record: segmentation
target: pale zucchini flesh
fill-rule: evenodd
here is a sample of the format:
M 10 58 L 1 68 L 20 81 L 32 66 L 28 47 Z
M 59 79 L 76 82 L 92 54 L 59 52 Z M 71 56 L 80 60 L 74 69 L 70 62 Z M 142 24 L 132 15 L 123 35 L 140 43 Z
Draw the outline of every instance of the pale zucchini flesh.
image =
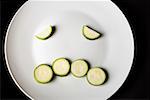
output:
M 47 39 L 52 35 L 53 31 L 53 27 L 51 26 L 46 27 L 44 30 L 41 30 L 43 31 L 35 35 L 38 39 L 42 40 L 46 40 Z
M 102 34 L 99 32 L 86 25 L 84 25 L 82 31 L 84 32 L 82 32 L 85 38 L 86 38 L 90 40 L 94 40 L 99 38 L 99 36 L 100 38 Z
M 78 77 L 82 77 L 85 76 L 88 70 L 88 64 L 85 60 L 81 59 L 79 59 L 75 61 L 71 64 L 71 72 L 74 76 Z
M 96 86 L 100 85 L 104 83 L 106 79 L 106 74 L 104 70 L 98 67 L 94 67 L 96 68 L 92 68 L 88 71 L 87 76 L 87 81 L 91 84 L 95 86 Z
M 59 58 L 55 60 L 52 65 L 52 68 L 55 74 L 61 76 L 65 76 L 69 73 L 70 69 L 70 65 L 69 61 L 65 58 Z
M 34 77 L 37 82 L 45 84 L 43 83 L 47 83 L 51 81 L 53 76 L 53 72 L 50 66 L 45 64 L 42 64 L 38 66 L 34 69 Z

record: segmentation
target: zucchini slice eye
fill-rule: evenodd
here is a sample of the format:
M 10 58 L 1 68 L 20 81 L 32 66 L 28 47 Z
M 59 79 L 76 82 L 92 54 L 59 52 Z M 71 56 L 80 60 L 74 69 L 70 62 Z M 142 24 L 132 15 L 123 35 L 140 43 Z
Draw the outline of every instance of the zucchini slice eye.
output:
M 71 64 L 71 73 L 76 77 L 81 77 L 85 76 L 88 70 L 88 66 L 87 62 L 81 59 L 79 59 L 75 61 Z
M 82 31 L 83 34 L 85 38 L 86 38 L 90 40 L 94 40 L 99 38 L 99 36 L 100 38 L 102 34 L 99 32 L 98 32 L 90 27 L 86 25 L 84 25 Z
M 41 40 L 45 40 L 49 38 L 54 32 L 55 31 L 55 27 L 51 26 L 46 27 L 42 32 L 41 32 L 35 35 L 35 37 L 36 37 Z
M 59 58 L 55 60 L 52 65 L 52 68 L 55 74 L 61 76 L 65 76 L 69 73 L 70 69 L 70 64 L 68 60 L 64 58 Z
M 38 66 L 34 69 L 34 77 L 37 82 L 45 84 L 43 83 L 47 83 L 51 81 L 53 76 L 53 72 L 50 66 L 49 66 L 45 64 L 42 64 Z
M 87 76 L 87 81 L 92 85 L 96 86 L 100 85 L 104 83 L 106 79 L 106 74 L 103 69 L 96 67 L 94 68 L 92 68 L 88 71 Z

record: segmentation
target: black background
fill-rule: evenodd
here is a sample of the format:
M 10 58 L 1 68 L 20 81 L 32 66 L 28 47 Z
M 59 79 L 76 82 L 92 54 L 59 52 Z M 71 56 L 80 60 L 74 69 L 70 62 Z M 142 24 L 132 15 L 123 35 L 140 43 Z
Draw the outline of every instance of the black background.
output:
M 150 100 L 149 92 L 150 68 L 150 4 L 149 0 L 112 0 L 123 12 L 127 18 L 129 22 L 133 32 L 135 45 L 135 55 L 133 65 L 130 73 L 127 79 L 123 85 L 110 99 L 111 100 L 118 99 L 123 100 L 121 99 L 128 100 L 138 99 L 143 100 Z M 30 99 L 24 95 L 18 88 L 12 80 L 7 70 L 4 57 L 4 50 L 3 52 L 4 46 L 4 39 L 9 22 L 10 24 L 11 19 L 15 13 L 18 9 L 26 0 L 15 1 L 13 0 L 12 1 L 2 0 L 1 3 L 1 29 L 2 27 L 0 36 L 2 41 L 2 54 L 1 59 L 2 57 L 1 64 L 1 79 L 0 77 L 1 83 L 1 98 L 4 99 Z

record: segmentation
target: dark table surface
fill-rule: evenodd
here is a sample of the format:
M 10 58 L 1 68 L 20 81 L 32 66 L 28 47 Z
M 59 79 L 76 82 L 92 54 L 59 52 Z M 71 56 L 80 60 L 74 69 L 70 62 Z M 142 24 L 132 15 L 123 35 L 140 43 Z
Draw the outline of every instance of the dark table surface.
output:
M 133 32 L 135 45 L 135 55 L 133 65 L 128 77 L 125 82 L 122 86 L 110 99 L 111 100 L 117 99 L 124 100 L 131 100 L 135 99 L 146 100 L 150 100 L 150 98 L 149 93 L 150 93 L 149 89 L 150 81 L 149 83 L 150 78 L 150 74 L 149 76 L 150 70 L 150 4 L 149 0 L 113 0 L 113 1 L 123 12 L 127 18 L 129 22 Z M 18 88 L 12 80 L 7 70 L 4 57 L 4 50 L 3 52 L 4 46 L 4 39 L 9 22 L 10 24 L 11 19 L 15 13 L 18 9 L 26 0 L 20 0 L 16 1 L 12 0 L 12 1 L 3 0 L 0 2 L 2 2 L 0 7 L 2 8 L 1 11 L 1 32 L 0 36 L 2 41 L 2 54 L 1 58 L 2 58 L 1 68 L 0 73 L 1 71 L 1 79 L 0 77 L 1 85 L 1 98 L 5 100 L 6 99 L 10 99 L 8 100 L 15 99 L 13 100 L 20 99 L 30 99 L 24 95 Z

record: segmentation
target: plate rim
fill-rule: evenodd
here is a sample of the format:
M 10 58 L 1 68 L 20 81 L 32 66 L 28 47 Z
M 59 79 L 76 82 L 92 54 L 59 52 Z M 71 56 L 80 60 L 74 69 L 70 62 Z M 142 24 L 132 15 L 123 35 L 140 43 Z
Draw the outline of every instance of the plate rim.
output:
M 15 84 L 24 94 L 32 100 L 35 100 L 26 92 L 25 91 L 19 84 L 12 73 L 11 69 L 10 68 L 9 61 L 8 63 L 7 50 L 7 41 L 9 33 L 11 27 L 13 22 L 18 14 L 21 10 L 28 2 L 27 0 L 17 11 L 14 15 L 9 24 L 6 32 L 4 44 L 4 51 L 6 66 L 7 68 L 9 73 Z

